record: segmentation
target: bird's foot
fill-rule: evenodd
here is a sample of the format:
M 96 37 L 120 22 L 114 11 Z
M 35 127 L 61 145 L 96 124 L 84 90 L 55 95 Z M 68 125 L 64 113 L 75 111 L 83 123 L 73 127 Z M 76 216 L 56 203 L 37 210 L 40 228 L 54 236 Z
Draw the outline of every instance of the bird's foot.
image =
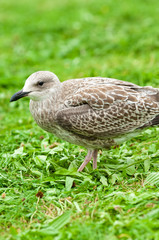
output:
M 98 150 L 96 149 L 94 150 L 93 151 L 93 170 L 97 168 L 97 160 Z
M 96 150 L 88 150 L 88 152 L 83 163 L 81 165 L 78 170 L 78 172 L 81 172 L 84 168 L 90 161 L 92 158 L 93 156 L 93 169 L 96 169 L 97 167 L 97 158 L 98 150 L 94 149 Z

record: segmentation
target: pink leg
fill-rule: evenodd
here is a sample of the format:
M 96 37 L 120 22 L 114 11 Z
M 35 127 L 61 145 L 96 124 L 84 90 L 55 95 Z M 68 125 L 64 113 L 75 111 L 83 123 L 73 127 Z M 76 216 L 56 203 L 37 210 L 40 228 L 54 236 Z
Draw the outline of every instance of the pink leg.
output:
M 96 149 L 94 150 L 93 151 L 93 170 L 97 168 L 97 160 L 98 150 Z
M 88 163 L 88 161 L 89 163 L 92 158 L 92 155 L 94 150 L 88 150 L 88 152 L 83 163 L 81 165 L 78 170 L 78 172 L 81 172 Z

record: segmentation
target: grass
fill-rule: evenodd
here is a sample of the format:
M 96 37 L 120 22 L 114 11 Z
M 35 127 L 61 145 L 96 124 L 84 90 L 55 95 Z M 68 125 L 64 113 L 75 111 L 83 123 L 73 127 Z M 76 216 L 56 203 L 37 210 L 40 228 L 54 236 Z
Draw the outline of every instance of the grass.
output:
M 139 136 L 127 142 L 116 148 L 112 148 L 108 151 L 104 151 L 99 155 L 98 170 L 92 171 L 91 163 L 82 174 L 76 172 L 86 153 L 85 149 L 62 141 L 40 129 L 33 120 L 29 112 L 28 99 L 9 104 L 11 95 L 22 88 L 25 80 L 32 72 L 40 70 L 50 70 L 57 74 L 61 81 L 71 78 L 90 76 L 102 76 L 116 78 L 133 82 L 137 84 L 159 87 L 159 56 L 158 27 L 159 23 L 158 12 L 158 0 L 144 1 L 131 0 L 127 1 L 93 0 L 88 1 L 66 0 L 56 2 L 47 0 L 21 1 L 1 0 L 0 5 L 1 11 L 0 15 L 1 27 L 0 50 L 1 54 L 0 63 L 0 118 L 1 122 L 0 129 L 0 227 L 1 239 L 18 240 L 42 239 L 47 240 L 53 239 L 100 240 L 159 240 L 159 194 L 158 190 L 159 182 L 159 154 L 158 127 L 147 129 Z

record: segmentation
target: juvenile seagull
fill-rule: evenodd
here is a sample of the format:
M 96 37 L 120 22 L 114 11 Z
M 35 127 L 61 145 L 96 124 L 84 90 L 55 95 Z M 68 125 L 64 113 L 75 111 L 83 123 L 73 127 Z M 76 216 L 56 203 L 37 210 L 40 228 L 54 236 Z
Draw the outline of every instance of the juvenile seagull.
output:
M 140 129 L 158 124 L 159 124 L 159 90 L 151 87 L 141 87 L 132 83 L 127 82 L 110 78 L 94 77 L 68 80 L 62 83 L 54 73 L 47 71 L 38 71 L 29 76 L 25 83 L 23 89 L 13 95 L 10 101 L 15 101 L 23 97 L 28 96 L 30 99 L 30 111 L 38 125 L 45 130 L 54 134 L 60 138 L 74 144 L 83 146 L 88 149 L 88 153 L 78 171 L 82 171 L 89 161 L 93 158 L 93 169 L 97 168 L 97 156 L 98 150 L 104 148 L 108 149 L 111 145 L 117 145 L 138 134 Z

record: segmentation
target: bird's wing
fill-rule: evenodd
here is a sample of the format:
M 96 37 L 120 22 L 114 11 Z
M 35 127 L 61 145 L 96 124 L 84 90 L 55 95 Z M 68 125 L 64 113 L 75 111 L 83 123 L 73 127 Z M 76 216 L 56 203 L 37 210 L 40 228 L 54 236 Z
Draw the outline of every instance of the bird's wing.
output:
M 100 138 L 103 139 L 107 137 L 114 136 L 126 133 L 134 130 L 142 126 L 146 123 L 152 120 L 159 112 L 159 106 L 157 101 L 155 97 L 156 95 L 156 90 L 150 89 L 141 90 L 141 88 L 136 85 L 125 83 L 121 81 L 117 82 L 118 83 L 122 82 L 122 84 L 117 84 L 113 83 L 96 85 L 86 85 L 82 87 L 65 99 L 65 108 L 57 112 L 56 119 L 57 123 L 62 127 L 67 130 L 84 137 Z M 152 94 L 147 95 L 146 92 L 150 93 Z

